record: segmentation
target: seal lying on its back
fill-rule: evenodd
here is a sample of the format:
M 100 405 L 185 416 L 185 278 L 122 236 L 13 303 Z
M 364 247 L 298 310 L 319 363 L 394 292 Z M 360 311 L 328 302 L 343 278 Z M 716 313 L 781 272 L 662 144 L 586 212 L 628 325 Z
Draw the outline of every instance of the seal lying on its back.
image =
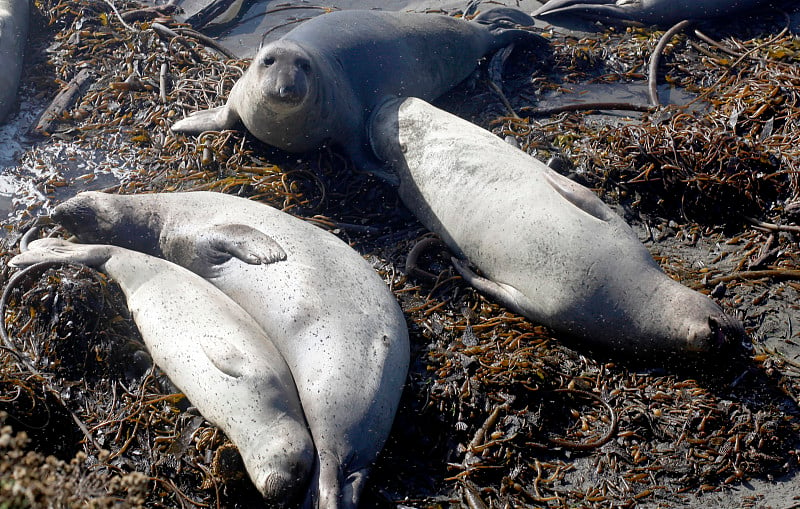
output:
M 433 100 L 472 74 L 481 56 L 514 42 L 541 44 L 544 39 L 530 32 L 504 27 L 511 23 L 532 25 L 534 20 L 520 11 L 507 8 L 497 8 L 484 13 L 471 23 L 443 15 L 356 10 L 340 11 L 315 17 L 260 50 L 243 76 L 234 86 L 224 106 L 195 113 L 171 126 L 173 131 L 194 134 L 206 131 L 233 128 L 240 120 L 255 137 L 268 144 L 291 152 L 304 152 L 318 148 L 329 140 L 341 146 L 361 170 L 376 171 L 377 167 L 367 143 L 365 124 L 374 106 L 387 97 L 410 96 Z
M 164 260 L 115 246 L 74 244 L 56 239 L 42 239 L 31 243 L 29 250 L 13 258 L 11 265 L 23 266 L 42 261 L 58 261 L 82 263 L 97 268 L 117 281 L 124 293 L 135 322 L 154 361 L 210 422 L 219 426 L 238 447 L 250 477 L 271 507 L 287 507 L 302 494 L 313 465 L 313 444 L 303 416 L 301 405 L 288 366 L 266 334 L 241 307 L 204 279 L 183 268 Z
M 15 102 L 23 63 L 23 54 L 27 39 L 30 4 L 30 0 L 0 0 L 0 71 L 0 121 L 4 121 Z
M 540 162 L 483 129 L 417 99 L 391 100 L 378 107 L 369 127 L 372 144 L 378 156 L 394 166 L 400 177 L 399 195 L 405 204 L 428 228 L 438 233 L 446 244 L 481 270 L 486 278 L 478 277 L 460 263 L 459 270 L 468 282 L 520 314 L 572 336 L 639 353 L 649 351 L 705 351 L 720 345 L 725 339 L 743 336 L 742 324 L 724 314 L 720 307 L 707 297 L 681 285 L 664 274 L 627 224 L 588 189 L 558 174 Z
M 670 25 L 685 19 L 701 19 L 725 16 L 733 12 L 751 9 L 770 3 L 770 0 L 551 0 L 534 12 L 532 16 L 544 18 L 561 15 L 574 15 L 585 18 L 616 21 L 625 20 L 658 25 Z
M 165 257 L 208 278 L 256 319 L 284 356 L 292 372 L 318 454 L 318 466 L 312 478 L 309 501 L 320 507 L 356 507 L 367 473 L 389 433 L 407 372 L 409 356 L 408 335 L 405 319 L 395 299 L 383 281 L 358 253 L 332 234 L 268 206 L 237 197 L 217 193 L 203 192 L 125 196 L 86 192 L 58 206 L 51 216 L 83 241 L 111 243 Z M 278 264 L 268 262 L 283 258 Z

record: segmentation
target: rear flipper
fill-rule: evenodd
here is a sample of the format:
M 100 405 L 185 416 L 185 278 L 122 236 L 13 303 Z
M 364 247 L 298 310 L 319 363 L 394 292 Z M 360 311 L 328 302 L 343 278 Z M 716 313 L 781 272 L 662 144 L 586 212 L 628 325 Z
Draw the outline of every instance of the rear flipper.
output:
M 171 130 L 175 132 L 194 135 L 198 135 L 206 131 L 217 131 L 235 128 L 240 120 L 238 114 L 227 105 L 195 112 L 172 125 Z
M 464 280 L 477 290 L 485 294 L 499 302 L 514 312 L 524 316 L 530 315 L 524 309 L 520 303 L 527 301 L 525 296 L 513 287 L 502 283 L 498 283 L 478 275 L 469 268 L 467 262 L 451 257 L 451 262 Z
M 526 49 L 535 49 L 549 46 L 548 40 L 534 32 L 520 29 L 515 27 L 533 27 L 535 22 L 533 18 L 518 9 L 503 7 L 497 7 L 481 13 L 475 17 L 473 21 L 487 26 L 490 32 L 501 39 L 500 47 L 514 43 Z
M 13 257 L 9 262 L 9 266 L 22 268 L 41 262 L 55 262 L 83 264 L 97 269 L 110 259 L 112 246 L 89 244 L 76 244 L 57 238 L 43 238 L 31 242 L 28 250 Z
M 319 460 L 312 475 L 312 483 L 301 509 L 357 509 L 369 470 L 366 468 L 350 473 L 345 480 L 342 462 L 332 453 L 318 450 Z

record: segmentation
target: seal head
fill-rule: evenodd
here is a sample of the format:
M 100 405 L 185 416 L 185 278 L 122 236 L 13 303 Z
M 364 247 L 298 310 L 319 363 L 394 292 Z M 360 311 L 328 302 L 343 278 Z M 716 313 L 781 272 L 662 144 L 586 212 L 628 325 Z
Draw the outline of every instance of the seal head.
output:
M 286 113 L 301 107 L 308 97 L 310 92 L 309 88 L 312 83 L 310 58 L 301 48 L 284 45 L 269 45 L 259 55 L 257 60 L 252 63 L 262 85 L 266 102 L 272 110 Z

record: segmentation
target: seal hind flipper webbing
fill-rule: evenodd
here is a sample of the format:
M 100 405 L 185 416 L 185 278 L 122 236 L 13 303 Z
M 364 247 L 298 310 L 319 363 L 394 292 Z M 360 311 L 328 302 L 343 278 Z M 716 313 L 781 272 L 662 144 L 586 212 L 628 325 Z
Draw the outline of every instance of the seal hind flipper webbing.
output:
M 525 301 L 525 296 L 520 292 L 511 286 L 504 284 L 495 282 L 478 275 L 469 268 L 467 262 L 451 256 L 451 262 L 455 268 L 468 284 L 477 290 L 495 299 L 516 313 L 523 315 L 526 314 L 518 301 Z
M 171 131 L 187 134 L 198 135 L 206 131 L 219 131 L 233 128 L 239 123 L 240 119 L 239 115 L 231 108 L 227 104 L 222 106 L 192 113 L 187 117 L 177 122 L 171 126 Z
M 236 258 L 248 264 L 256 265 L 260 264 L 265 265 L 285 260 L 287 256 L 282 247 L 270 236 L 250 226 L 242 224 L 222 224 L 213 226 L 199 234 L 196 241 L 197 254 L 205 261 L 213 265 L 219 265 L 226 262 L 232 258 Z

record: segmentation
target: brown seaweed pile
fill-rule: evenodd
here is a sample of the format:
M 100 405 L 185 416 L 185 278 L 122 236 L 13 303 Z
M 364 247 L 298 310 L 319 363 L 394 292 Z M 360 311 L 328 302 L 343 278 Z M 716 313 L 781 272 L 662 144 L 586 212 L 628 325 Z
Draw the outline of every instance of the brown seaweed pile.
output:
M 428 235 L 386 186 L 352 170 L 340 156 L 326 148 L 306 158 L 272 152 L 245 133 L 227 131 L 188 138 L 170 133 L 169 124 L 191 111 L 218 105 L 248 63 L 228 59 L 164 14 L 126 2 L 44 0 L 38 5 L 50 27 L 47 52 L 34 68 L 76 94 L 40 128 L 44 144 L 56 138 L 98 151 L 108 151 L 129 167 L 129 176 L 115 190 L 123 193 L 204 189 L 242 195 L 302 216 L 344 238 L 366 255 L 397 296 L 410 324 L 413 363 L 393 433 L 366 490 L 364 507 L 632 507 L 643 502 L 680 506 L 699 493 L 724 490 L 750 478 L 767 479 L 797 470 L 799 363 L 783 353 L 798 343 L 790 321 L 798 295 L 797 200 L 798 39 L 784 34 L 724 39 L 744 59 L 719 52 L 682 35 L 667 49 L 664 78 L 703 97 L 691 111 L 669 106 L 623 122 L 600 121 L 589 113 L 556 113 L 547 118 L 510 117 L 498 99 L 486 108 L 483 121 L 536 155 L 563 154 L 573 162 L 575 177 L 595 187 L 641 228 L 647 245 L 668 273 L 690 287 L 712 294 L 730 312 L 742 316 L 754 343 L 713 363 L 624 359 L 574 344 L 486 300 L 457 276 L 444 256 L 429 251 L 407 266 L 406 254 Z M 148 359 L 116 287 L 100 274 L 73 267 L 51 267 L 15 283 L 4 318 L 13 342 L 0 349 L 0 409 L 8 414 L 0 434 L 0 496 L 19 507 L 62 506 L 185 507 L 253 507 L 259 496 L 243 475 L 234 445 L 201 417 Z M 583 40 L 552 38 L 555 55 L 551 68 L 531 68 L 505 87 L 509 102 L 522 116 L 542 92 L 579 82 L 634 82 L 645 78 L 643 63 L 660 34 L 641 29 L 611 30 Z M 76 182 L 56 179 L 40 183 L 44 192 L 53 197 Z M 776 325 L 779 313 L 789 313 L 789 325 Z M 53 87 L 40 77 L 37 88 L 47 92 Z M 468 93 L 491 97 L 488 89 Z

